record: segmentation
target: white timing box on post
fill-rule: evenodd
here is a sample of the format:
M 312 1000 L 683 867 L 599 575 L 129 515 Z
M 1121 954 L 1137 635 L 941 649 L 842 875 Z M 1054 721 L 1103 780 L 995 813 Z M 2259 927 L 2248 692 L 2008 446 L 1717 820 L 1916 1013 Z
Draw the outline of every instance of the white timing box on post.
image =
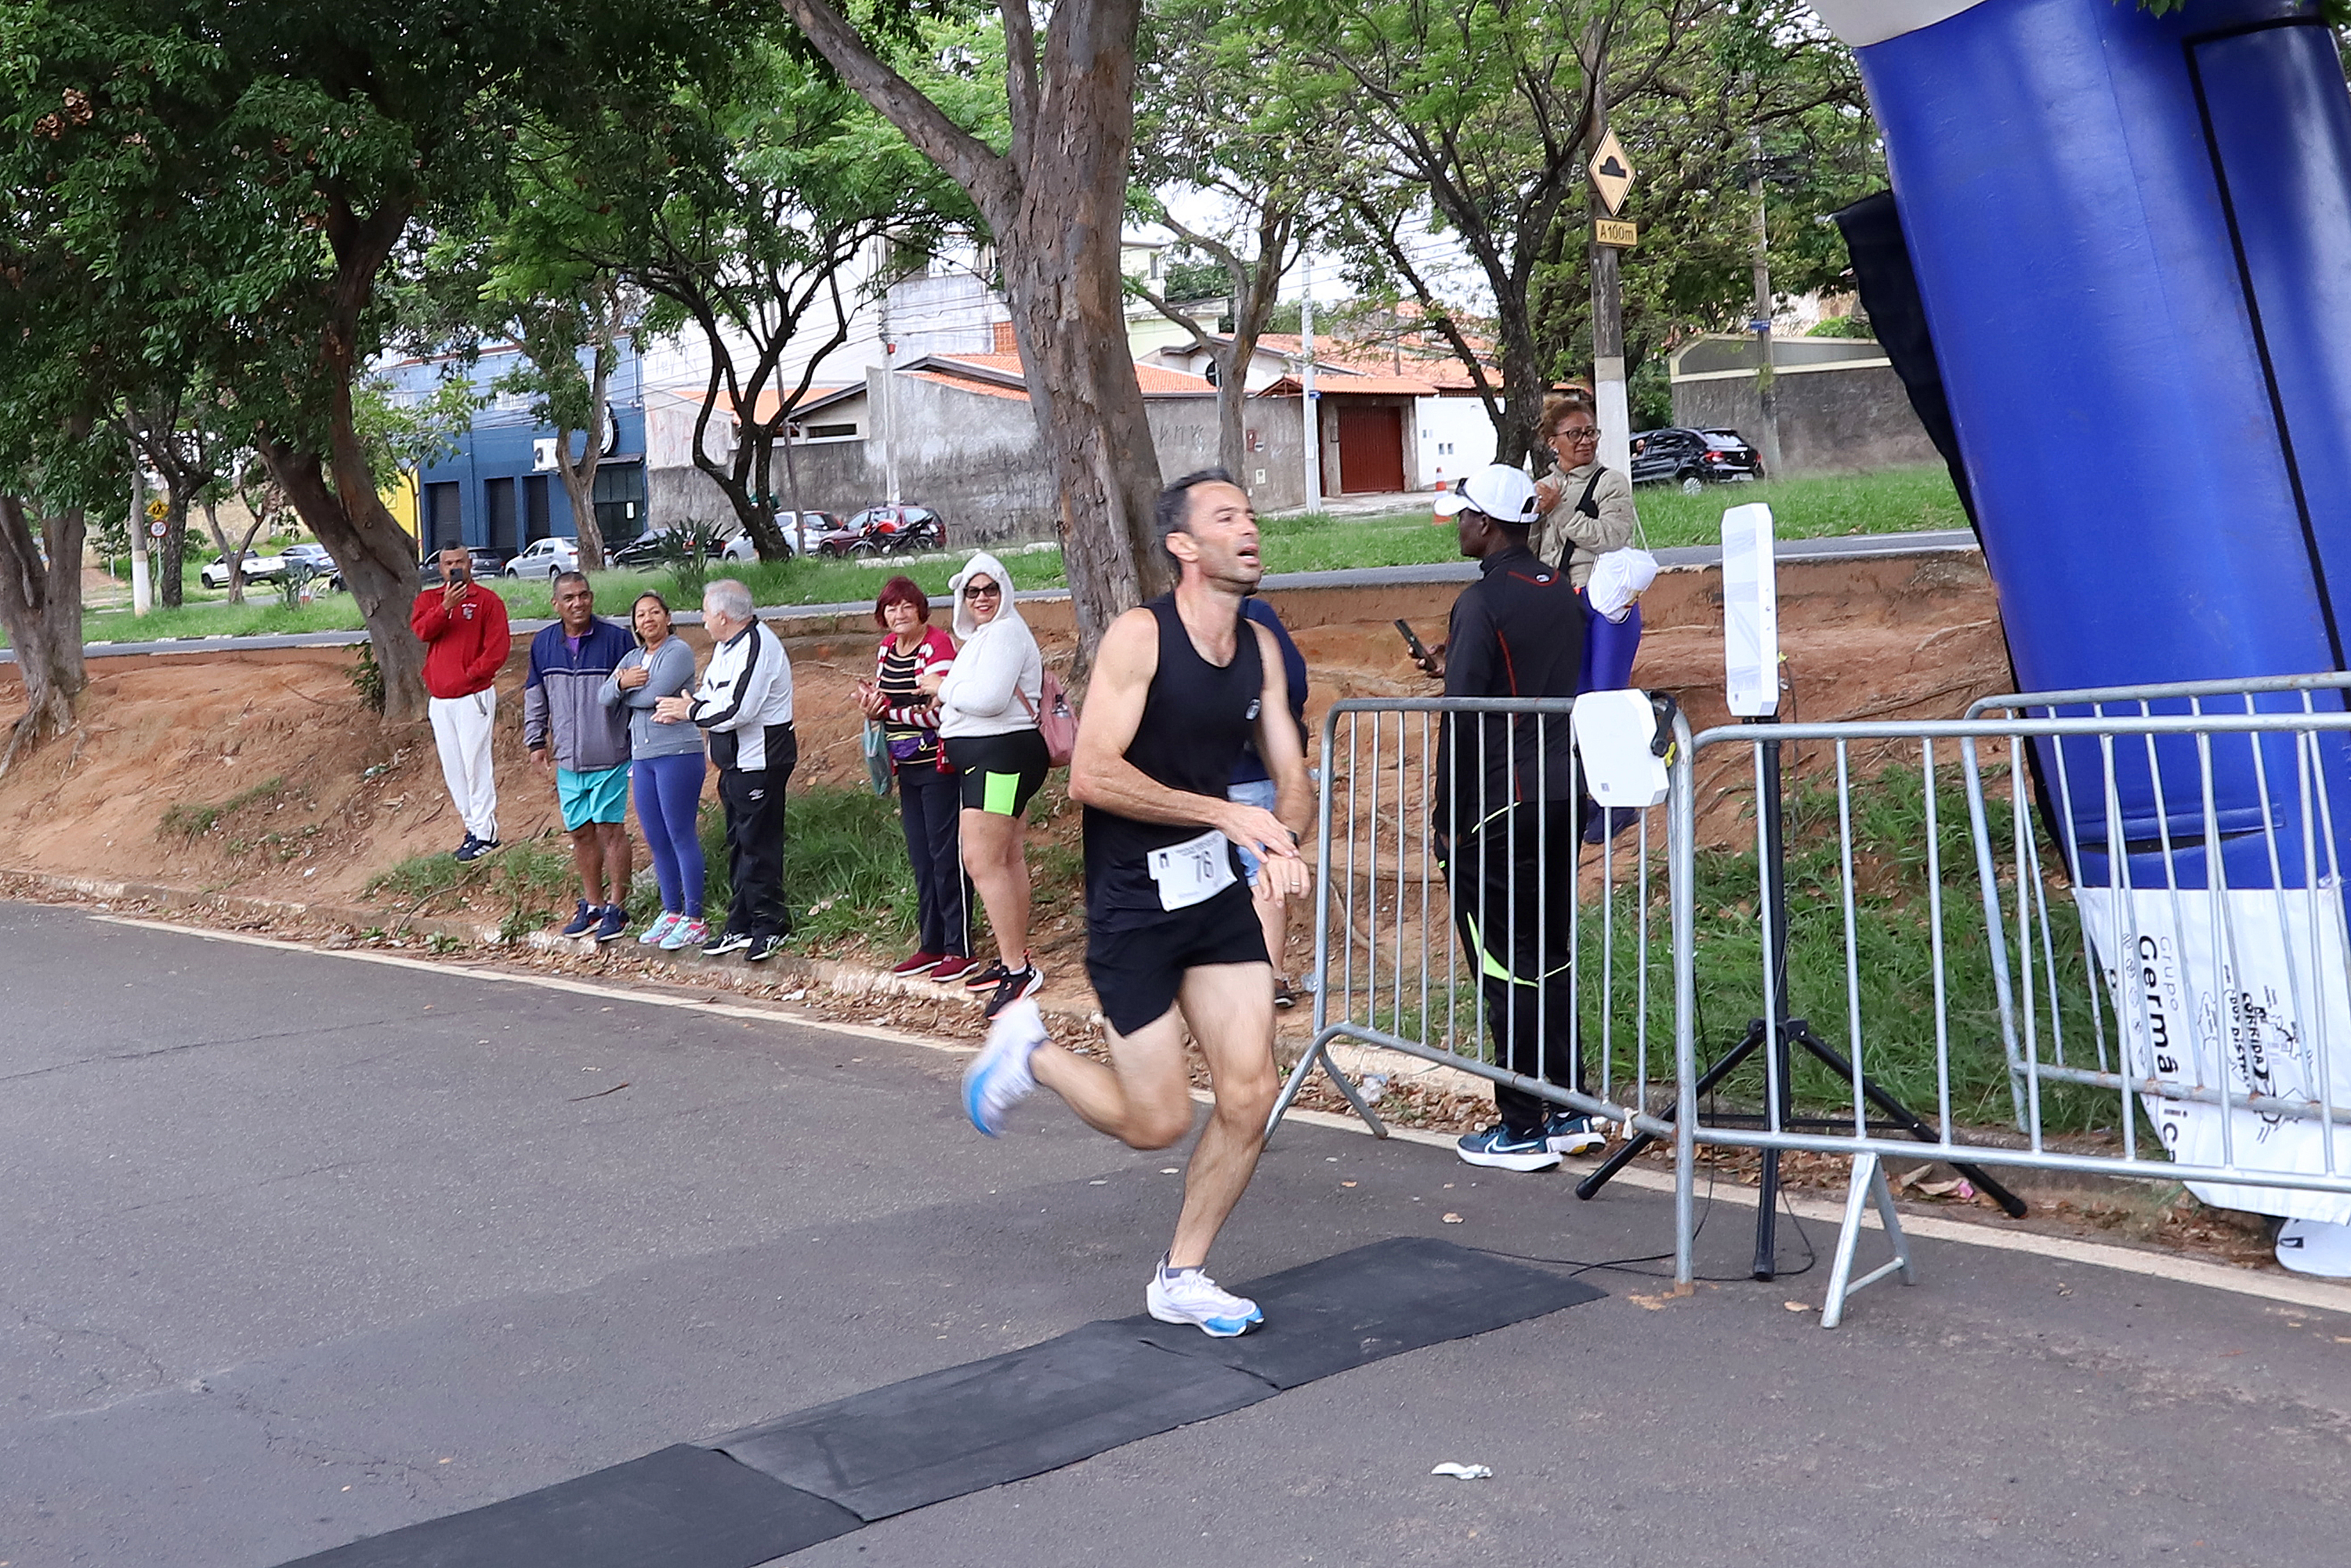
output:
M 1776 713 L 1779 682 L 1773 518 L 1768 504 L 1754 503 L 1727 508 L 1721 519 L 1727 699 L 1730 714 L 1740 717 L 1769 716 Z

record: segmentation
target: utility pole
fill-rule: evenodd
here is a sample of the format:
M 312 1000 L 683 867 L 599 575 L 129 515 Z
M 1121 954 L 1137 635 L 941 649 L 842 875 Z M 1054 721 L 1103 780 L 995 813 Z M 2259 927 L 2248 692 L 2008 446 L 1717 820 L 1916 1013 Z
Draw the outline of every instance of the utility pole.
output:
M 132 471 L 131 514 L 130 534 L 134 617 L 145 617 L 152 608 L 152 583 L 148 549 L 148 526 L 145 468 L 134 445 L 132 453 Z
M 1604 82 L 1605 53 L 1596 51 L 1588 67 L 1592 75 L 1594 152 L 1588 204 L 1594 239 L 1590 246 L 1592 322 L 1595 415 L 1600 433 L 1597 459 L 1604 466 L 1628 475 L 1631 467 L 1629 414 L 1621 304 L 1621 250 L 1619 245 L 1598 242 L 1602 224 L 1620 209 L 1625 189 L 1629 188 L 1631 171 L 1609 130 Z M 1613 159 L 1618 172 L 1603 172 Z M 1603 183 L 1621 179 L 1621 185 Z
M 1761 425 L 1761 455 L 1766 476 L 1778 477 L 1781 473 L 1781 452 L 1772 357 L 1771 325 L 1773 305 L 1768 262 L 1768 217 L 1762 147 L 1759 126 L 1750 128 L 1750 193 L 1755 204 L 1753 263 L 1754 315 L 1750 324 L 1756 338 L 1759 353 L 1757 387 Z
M 1302 417 L 1304 509 L 1310 514 L 1322 509 L 1319 407 L 1315 369 L 1311 258 L 1301 258 L 1301 378 Z

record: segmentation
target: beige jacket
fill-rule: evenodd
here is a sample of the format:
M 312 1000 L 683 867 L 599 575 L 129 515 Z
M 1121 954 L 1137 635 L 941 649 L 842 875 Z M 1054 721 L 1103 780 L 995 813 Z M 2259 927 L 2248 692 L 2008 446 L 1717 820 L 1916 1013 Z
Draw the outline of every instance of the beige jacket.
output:
M 1596 461 L 1562 475 L 1555 464 L 1541 482 L 1558 492 L 1531 533 L 1530 545 L 1534 553 L 1555 569 L 1566 567 L 1572 586 L 1580 591 L 1586 586 L 1598 556 L 1631 544 L 1638 520 L 1629 480 L 1620 471 L 1600 467 Z M 1595 519 L 1577 510 L 1577 506 L 1596 468 L 1600 476 L 1592 497 L 1599 515 Z

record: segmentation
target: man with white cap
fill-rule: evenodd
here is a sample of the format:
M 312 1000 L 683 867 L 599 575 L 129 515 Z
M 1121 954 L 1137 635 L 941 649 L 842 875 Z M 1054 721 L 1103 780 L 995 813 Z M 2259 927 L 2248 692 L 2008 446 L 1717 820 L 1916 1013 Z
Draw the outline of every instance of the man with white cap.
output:
M 1577 1087 L 1573 978 L 1568 959 L 1578 847 L 1576 777 L 1566 716 L 1452 714 L 1442 727 L 1432 827 L 1451 888 L 1456 925 L 1478 966 L 1499 1064 L 1523 1077 Z M 1425 658 L 1427 673 L 1444 677 L 1447 697 L 1573 697 L 1577 690 L 1584 629 L 1582 606 L 1565 574 L 1531 553 L 1528 538 L 1541 513 L 1535 486 L 1520 468 L 1499 464 L 1480 469 L 1436 502 L 1437 513 L 1456 518 L 1461 553 L 1480 561 L 1481 577 L 1457 599 L 1441 659 Z M 1604 1142 L 1586 1118 L 1518 1088 L 1497 1084 L 1498 1124 L 1458 1140 L 1458 1155 L 1471 1165 L 1518 1171 L 1543 1170 Z

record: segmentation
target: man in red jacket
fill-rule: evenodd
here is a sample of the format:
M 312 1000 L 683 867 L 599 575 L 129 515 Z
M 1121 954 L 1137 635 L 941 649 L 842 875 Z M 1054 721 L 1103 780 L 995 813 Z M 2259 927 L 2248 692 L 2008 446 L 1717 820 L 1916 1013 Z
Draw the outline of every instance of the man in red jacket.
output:
M 507 605 L 499 596 L 472 580 L 470 553 L 463 548 L 439 551 L 443 585 L 423 589 L 413 605 L 410 624 L 427 648 L 423 677 L 429 695 L 429 711 L 444 779 L 465 830 L 465 839 L 454 853 L 457 862 L 470 862 L 498 846 L 490 741 L 496 712 L 495 681 L 511 649 Z

